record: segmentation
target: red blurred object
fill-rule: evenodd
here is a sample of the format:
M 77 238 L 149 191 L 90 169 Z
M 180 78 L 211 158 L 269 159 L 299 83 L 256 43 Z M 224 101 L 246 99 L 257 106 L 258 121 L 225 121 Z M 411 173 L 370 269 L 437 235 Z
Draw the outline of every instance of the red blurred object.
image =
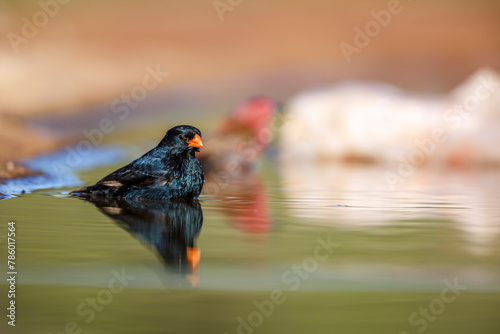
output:
M 203 138 L 205 144 L 203 149 L 197 156 L 201 163 L 206 175 L 223 171 L 233 175 L 251 171 L 256 162 L 262 155 L 272 140 L 272 132 L 270 125 L 273 116 L 278 109 L 278 103 L 272 99 L 267 97 L 255 97 L 241 104 L 228 115 L 216 128 Z
M 271 230 L 272 224 L 270 214 L 267 191 L 259 175 L 255 174 L 255 166 L 273 139 L 271 124 L 274 114 L 279 110 L 279 104 L 271 98 L 265 97 L 255 97 L 243 103 L 236 108 L 212 131 L 203 137 L 204 147 L 197 156 L 201 163 L 207 179 L 203 191 L 208 195 L 214 195 L 241 199 L 228 203 L 220 202 L 219 206 L 225 215 L 231 219 L 230 225 L 246 233 L 259 234 L 267 233 Z
M 266 234 L 270 232 L 272 228 L 272 222 L 269 205 L 269 196 L 263 183 L 257 175 L 251 175 L 244 184 L 237 184 L 234 186 L 239 188 L 240 193 L 246 193 L 239 198 L 224 205 L 224 214 L 231 219 L 230 224 L 234 228 L 249 234 Z

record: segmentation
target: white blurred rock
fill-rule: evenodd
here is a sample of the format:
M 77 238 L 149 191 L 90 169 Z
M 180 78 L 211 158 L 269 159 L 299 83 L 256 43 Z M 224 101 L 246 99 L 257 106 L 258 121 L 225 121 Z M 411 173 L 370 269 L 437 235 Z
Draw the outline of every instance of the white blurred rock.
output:
M 285 161 L 316 162 L 325 161 L 348 162 L 364 162 L 388 164 L 400 164 L 403 158 L 417 167 L 425 164 L 442 165 L 450 167 L 500 165 L 500 151 L 497 147 L 500 142 L 500 75 L 492 70 L 483 69 L 473 75 L 461 85 L 447 95 L 433 95 L 413 94 L 383 83 L 371 82 L 353 82 L 337 84 L 332 87 L 300 94 L 291 101 L 288 112 L 288 119 L 281 132 L 281 156 Z
M 483 255 L 492 252 L 500 234 L 498 199 L 500 194 L 500 173 L 496 167 L 500 167 L 500 75 L 490 70 L 480 70 L 448 94 L 440 96 L 432 95 L 412 94 L 382 83 L 350 82 L 311 92 L 302 93 L 291 101 L 285 123 L 280 133 L 281 176 L 285 196 L 292 205 L 288 208 L 290 215 L 309 219 L 310 224 L 323 224 L 366 231 L 375 226 L 407 226 L 413 222 L 454 221 L 459 229 L 470 252 Z M 365 165 L 348 165 L 340 162 L 363 162 Z M 440 140 L 435 140 L 435 132 L 441 132 Z

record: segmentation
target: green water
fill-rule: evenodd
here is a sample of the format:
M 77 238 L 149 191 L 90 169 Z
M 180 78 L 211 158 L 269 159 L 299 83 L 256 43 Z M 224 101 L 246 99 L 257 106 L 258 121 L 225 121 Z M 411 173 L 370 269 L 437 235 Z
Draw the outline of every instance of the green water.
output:
M 7 273 L 7 222 L 16 221 L 16 327 L 9 326 L 5 314 L 0 324 L 0 333 L 329 333 L 500 333 L 500 210 L 498 205 L 500 176 L 494 173 L 439 176 L 425 174 L 422 182 L 410 181 L 397 191 L 389 190 L 380 170 L 370 169 L 336 169 L 328 166 L 313 173 L 296 166 L 281 166 L 277 161 L 261 165 L 258 176 L 221 184 L 211 180 L 200 202 L 204 218 L 200 233 L 194 232 L 193 248 L 199 252 L 199 263 L 182 271 L 163 260 L 149 240 L 134 233 L 91 203 L 64 195 L 64 189 L 47 189 L 0 202 L 1 271 Z M 80 174 L 85 183 L 92 182 L 119 166 L 111 166 Z M 3 315 L 7 305 L 7 286 L 4 279 L 1 288 Z M 162 216 L 161 209 L 153 215 L 143 212 L 141 216 L 154 222 Z M 449 289 L 449 284 L 458 286 L 455 293 Z M 108 205 L 106 213 L 117 213 Z

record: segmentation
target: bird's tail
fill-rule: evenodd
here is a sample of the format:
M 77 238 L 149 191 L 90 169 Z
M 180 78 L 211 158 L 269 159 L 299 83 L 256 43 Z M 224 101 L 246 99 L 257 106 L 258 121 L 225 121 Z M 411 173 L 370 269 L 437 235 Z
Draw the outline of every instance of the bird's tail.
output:
M 83 187 L 83 188 L 73 191 L 70 192 L 71 195 L 80 197 L 84 197 L 90 194 L 90 192 L 87 187 Z

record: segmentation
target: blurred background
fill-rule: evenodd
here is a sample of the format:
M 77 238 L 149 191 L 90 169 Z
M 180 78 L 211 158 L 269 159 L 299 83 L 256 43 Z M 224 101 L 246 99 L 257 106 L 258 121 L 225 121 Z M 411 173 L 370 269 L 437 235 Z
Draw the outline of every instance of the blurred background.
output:
M 388 11 L 388 1 L 235 1 L 233 5 L 223 1 L 48 1 L 2 1 L 0 5 L 0 32 L 3 37 L 0 41 L 0 131 L 3 159 L 25 157 L 55 148 L 51 137 L 41 137 L 22 126 L 24 120 L 47 115 L 55 117 L 90 113 L 110 108 L 110 102 L 142 84 L 147 68 L 158 68 L 164 73 L 169 73 L 148 96 L 161 99 L 161 113 L 173 113 L 181 108 L 194 109 L 195 105 L 203 104 L 203 117 L 212 112 L 226 113 L 236 102 L 255 94 L 267 94 L 284 101 L 306 88 L 328 85 L 347 79 L 380 80 L 411 91 L 444 94 L 484 66 L 498 70 L 500 65 L 499 4 L 495 1 L 413 1 L 401 1 L 385 24 L 372 27 L 375 37 L 368 36 L 368 42 L 357 35 L 356 27 L 364 31 L 368 23 L 375 20 L 373 12 Z M 341 46 L 343 42 L 357 48 L 347 57 Z M 140 113 L 152 108 L 142 103 L 131 113 Z
M 499 333 L 500 285 L 500 74 L 500 2 L 494 0 L 308 1 L 221 0 L 165 1 L 0 0 L 0 193 L 10 198 L 0 201 L 0 222 L 15 220 L 20 228 L 18 250 L 20 254 L 18 328 L 0 322 L 0 333 L 61 332 L 70 320 L 86 333 L 307 333 Z M 204 146 L 200 153 L 207 178 L 199 205 L 170 207 L 152 203 L 86 202 L 68 196 L 68 191 L 94 182 L 155 146 L 169 128 L 185 122 L 202 129 Z M 106 289 L 115 269 L 135 277 L 91 322 L 74 309 Z M 252 316 L 274 288 L 282 290 L 286 299 L 258 324 Z M 340 247 L 312 268 L 314 251 L 328 239 Z M 453 302 L 443 301 L 441 292 L 455 281 L 461 288 Z M 298 276 L 295 267 L 312 269 Z

